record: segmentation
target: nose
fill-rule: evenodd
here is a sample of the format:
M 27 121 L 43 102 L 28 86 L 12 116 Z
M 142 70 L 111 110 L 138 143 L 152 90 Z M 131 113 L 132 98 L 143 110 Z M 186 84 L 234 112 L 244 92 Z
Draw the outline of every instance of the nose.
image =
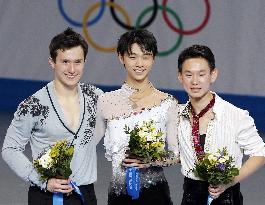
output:
M 198 83 L 198 77 L 195 75 L 193 75 L 192 78 L 192 84 L 197 85 Z
M 143 66 L 143 59 L 140 57 L 138 57 L 136 62 L 136 66 L 141 67 Z
M 75 71 L 75 64 L 74 63 L 70 63 L 69 66 L 68 70 L 70 73 L 74 73 Z

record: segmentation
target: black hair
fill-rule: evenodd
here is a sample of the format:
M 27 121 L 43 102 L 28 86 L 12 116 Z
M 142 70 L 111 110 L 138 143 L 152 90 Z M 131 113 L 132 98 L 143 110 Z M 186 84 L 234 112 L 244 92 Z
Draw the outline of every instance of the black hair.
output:
M 210 68 L 210 71 L 213 71 L 215 68 L 215 58 L 210 48 L 204 45 L 193 45 L 185 49 L 179 54 L 178 61 L 178 71 L 181 72 L 182 72 L 182 67 L 184 62 L 189 59 L 194 58 L 201 58 L 205 59 L 208 63 Z
M 149 31 L 145 29 L 135 29 L 125 33 L 119 38 L 117 48 L 117 53 L 122 56 L 127 53 L 127 54 L 131 54 L 131 48 L 134 43 L 138 44 L 142 51 L 145 52 L 143 51 L 151 52 L 153 55 L 154 58 L 157 54 L 157 43 L 156 39 L 153 34 Z
M 70 49 L 74 47 L 81 46 L 83 50 L 84 54 L 84 60 L 86 57 L 88 49 L 88 45 L 84 38 L 78 33 L 73 30 L 72 28 L 68 27 L 66 30 L 52 38 L 52 39 L 49 46 L 50 54 L 50 56 L 54 62 L 56 61 L 57 53 L 57 52 L 59 49 L 64 50 Z

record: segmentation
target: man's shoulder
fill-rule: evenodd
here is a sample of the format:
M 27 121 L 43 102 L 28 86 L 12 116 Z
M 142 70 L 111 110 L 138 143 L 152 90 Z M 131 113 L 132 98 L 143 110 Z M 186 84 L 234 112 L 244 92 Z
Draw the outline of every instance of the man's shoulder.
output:
M 29 96 L 19 103 L 17 110 L 18 115 L 22 115 L 31 114 L 33 118 L 35 116 L 44 115 L 46 118 L 47 116 L 49 111 L 49 107 L 47 106 L 47 102 L 48 98 L 47 97 L 46 90 L 45 86 L 40 89 L 36 91 L 36 92 Z
M 238 107 L 230 102 L 229 102 L 224 99 L 220 97 L 218 97 L 217 104 L 218 102 L 217 106 L 221 108 L 221 110 L 225 113 L 234 114 L 238 115 L 243 114 L 243 115 L 248 114 L 248 111 Z
M 99 97 L 99 102 L 100 104 L 104 104 L 106 106 L 112 103 L 116 104 L 115 103 L 115 102 L 120 101 L 120 100 L 125 98 L 124 94 L 121 89 L 117 89 L 115 90 L 106 92 Z
M 25 98 L 21 103 L 31 101 L 36 103 L 40 102 L 43 98 L 44 94 L 47 92 L 46 89 L 46 85 L 44 86 L 31 95 Z M 45 98 L 46 100 L 46 95 Z
M 96 96 L 102 95 L 103 93 L 103 91 L 99 88 L 92 84 L 88 83 L 81 83 L 79 84 L 83 93 L 87 95 L 93 96 L 97 95 Z
M 157 93 L 160 93 L 158 94 L 164 98 L 168 98 L 173 100 L 177 100 L 175 99 L 177 98 L 168 92 L 166 92 L 164 91 L 159 89 L 155 89 Z

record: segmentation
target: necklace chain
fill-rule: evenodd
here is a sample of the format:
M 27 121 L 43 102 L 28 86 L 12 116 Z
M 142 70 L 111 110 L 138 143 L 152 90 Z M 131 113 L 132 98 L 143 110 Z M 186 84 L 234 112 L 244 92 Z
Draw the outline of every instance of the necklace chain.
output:
M 137 91 L 133 92 L 129 98 L 129 99 L 132 103 L 132 108 L 135 109 L 139 107 L 139 105 L 137 103 L 141 100 L 148 96 L 149 96 L 153 93 L 154 89 L 154 88 L 151 82 L 149 80 L 149 83 L 145 86 L 139 89 L 132 88 L 136 90 Z

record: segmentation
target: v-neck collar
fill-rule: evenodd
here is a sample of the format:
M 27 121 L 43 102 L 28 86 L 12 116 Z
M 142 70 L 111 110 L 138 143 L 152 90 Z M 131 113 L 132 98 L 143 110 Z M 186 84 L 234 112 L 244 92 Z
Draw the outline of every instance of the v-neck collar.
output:
M 50 101 L 55 112 L 58 118 L 61 123 L 69 132 L 73 134 L 76 139 L 82 126 L 85 114 L 85 97 L 81 89 L 80 83 L 78 83 L 77 87 L 78 95 L 80 106 L 80 112 L 78 125 L 79 125 L 77 130 L 76 132 L 74 131 L 70 128 L 59 103 L 56 95 L 54 89 L 54 83 L 52 80 L 51 82 L 47 84 L 46 88 L 49 96 Z

